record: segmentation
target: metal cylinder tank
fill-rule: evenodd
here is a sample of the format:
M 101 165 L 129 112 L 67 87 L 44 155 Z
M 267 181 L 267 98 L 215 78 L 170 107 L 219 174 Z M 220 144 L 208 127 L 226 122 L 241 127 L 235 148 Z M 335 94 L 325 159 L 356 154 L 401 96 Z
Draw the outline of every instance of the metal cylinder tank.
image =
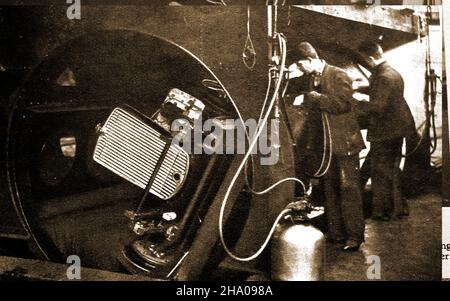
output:
M 312 225 L 308 224 L 295 224 L 289 221 L 279 224 L 272 240 L 271 249 L 271 277 L 273 280 L 290 281 L 314 281 L 323 279 L 323 271 L 325 252 L 325 239 L 323 233 Z

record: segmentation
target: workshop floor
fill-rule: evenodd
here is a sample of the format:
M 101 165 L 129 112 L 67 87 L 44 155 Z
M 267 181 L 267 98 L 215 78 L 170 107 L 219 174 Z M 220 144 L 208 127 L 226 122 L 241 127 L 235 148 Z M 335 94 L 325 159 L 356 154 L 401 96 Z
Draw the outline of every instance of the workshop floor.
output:
M 379 256 L 380 262 L 380 280 L 441 280 L 441 195 L 432 193 L 408 200 L 410 208 L 410 216 L 400 220 L 384 222 L 367 219 L 366 223 L 365 242 L 360 251 L 353 253 L 346 253 L 341 251 L 335 246 L 331 244 L 327 245 L 325 271 L 325 280 L 367 280 L 368 269 L 373 266 L 374 259 L 371 255 Z M 374 270 L 370 269 L 368 274 L 372 275 Z
M 439 280 L 441 275 L 441 196 L 436 193 L 429 193 L 408 200 L 410 208 L 410 216 L 399 220 L 385 222 L 366 220 L 366 241 L 360 251 L 352 253 L 342 252 L 336 245 L 328 244 L 326 248 L 325 280 L 367 280 L 367 272 L 373 263 L 371 255 L 379 256 L 380 262 L 380 280 Z M 51 236 L 63 251 L 73 254 L 79 254 L 85 266 L 123 272 L 116 258 L 123 244 L 130 240 L 130 233 L 123 215 L 125 207 L 116 203 L 115 206 L 98 208 L 89 212 L 84 212 L 70 218 L 54 219 L 52 223 L 46 225 L 53 230 Z M 230 277 L 231 273 L 225 273 L 226 277 Z

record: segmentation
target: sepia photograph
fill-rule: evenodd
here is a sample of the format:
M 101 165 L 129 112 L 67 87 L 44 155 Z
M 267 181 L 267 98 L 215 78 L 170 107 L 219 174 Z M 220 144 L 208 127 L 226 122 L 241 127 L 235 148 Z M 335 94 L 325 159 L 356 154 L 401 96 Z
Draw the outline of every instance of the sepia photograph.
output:
M 450 277 L 450 233 L 443 235 L 450 222 L 450 202 L 450 160 L 445 62 L 444 11 L 442 1 L 334 0 L 312 1 L 289 0 L 97 1 L 82 0 L 0 1 L 0 281 L 166 281 L 171 282 L 216 281 L 242 281 L 249 284 L 232 291 L 179 285 L 173 295 L 273 295 L 269 281 L 435 281 Z M 252 281 L 267 284 L 252 287 Z

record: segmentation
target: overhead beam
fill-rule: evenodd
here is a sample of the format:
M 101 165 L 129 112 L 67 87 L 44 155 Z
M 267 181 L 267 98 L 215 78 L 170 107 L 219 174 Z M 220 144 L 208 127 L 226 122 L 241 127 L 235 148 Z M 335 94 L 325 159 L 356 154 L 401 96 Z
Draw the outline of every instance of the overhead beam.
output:
M 396 9 L 386 6 L 335 6 L 301 5 L 295 7 L 329 15 L 336 17 L 366 24 L 404 32 L 414 34 L 419 34 L 419 16 L 415 14 L 413 10 L 407 8 L 403 9 Z

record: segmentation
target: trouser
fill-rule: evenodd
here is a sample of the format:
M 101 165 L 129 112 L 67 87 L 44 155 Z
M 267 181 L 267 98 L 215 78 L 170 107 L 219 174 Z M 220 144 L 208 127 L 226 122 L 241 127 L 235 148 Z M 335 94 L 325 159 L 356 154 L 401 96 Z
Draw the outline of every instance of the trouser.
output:
M 363 191 L 368 181 L 371 176 L 370 173 L 371 175 L 371 152 L 370 150 L 367 154 L 365 159 L 361 167 L 360 168 L 360 180 L 361 190 Z
M 346 156 L 339 156 L 333 155 L 330 169 L 324 177 L 325 197 L 325 207 L 328 221 L 329 235 L 331 239 L 336 240 L 350 239 L 359 242 L 364 242 L 364 229 L 365 227 L 363 213 L 363 205 L 360 187 L 359 172 L 359 159 L 358 155 Z
M 401 215 L 403 211 L 403 207 L 401 191 L 400 163 L 403 138 L 398 138 L 390 140 L 377 142 L 371 142 L 371 147 L 370 164 L 372 184 L 373 201 L 372 206 L 372 214 L 374 217 L 387 216 L 397 216 Z
M 417 132 L 414 132 L 413 134 L 407 137 L 406 138 L 406 154 L 408 154 L 405 161 L 405 168 L 406 168 L 408 164 L 408 160 L 417 160 L 417 158 L 412 158 L 411 155 L 413 155 L 417 153 L 418 144 L 420 139 L 420 137 Z M 361 187 L 363 189 L 364 189 L 370 177 L 371 169 L 370 165 L 371 159 L 371 151 L 369 151 L 360 169 Z

